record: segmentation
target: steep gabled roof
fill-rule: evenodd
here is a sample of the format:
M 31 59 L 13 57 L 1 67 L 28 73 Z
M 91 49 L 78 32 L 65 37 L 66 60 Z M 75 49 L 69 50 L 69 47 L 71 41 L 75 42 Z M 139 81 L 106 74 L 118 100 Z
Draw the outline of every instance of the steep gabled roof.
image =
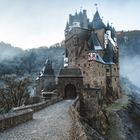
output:
M 65 30 L 69 29 L 69 25 L 68 20 L 66 24 Z
M 47 59 L 41 72 L 40 73 L 41 77 L 43 75 L 52 75 L 50 76 L 54 75 L 54 70 L 53 70 L 51 61 Z
M 98 38 L 95 32 L 92 31 L 91 35 L 88 42 L 89 46 L 90 46 L 90 50 L 94 50 L 93 51 L 97 49 L 95 48 L 102 48 Z
M 98 10 L 97 10 L 93 18 L 92 24 L 92 28 L 97 29 L 105 28 L 106 27 L 101 18 L 99 14 Z

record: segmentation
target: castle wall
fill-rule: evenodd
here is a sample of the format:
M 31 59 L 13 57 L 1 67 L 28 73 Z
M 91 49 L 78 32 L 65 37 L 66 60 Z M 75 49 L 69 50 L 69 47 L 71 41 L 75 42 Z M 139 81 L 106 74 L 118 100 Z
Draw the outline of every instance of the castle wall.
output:
M 105 64 L 99 63 L 101 62 L 92 61 L 88 61 L 88 57 L 89 49 L 88 45 L 85 43 L 89 38 L 89 34 L 91 33 L 87 30 L 83 30 L 81 29 L 82 32 L 77 35 L 74 35 L 70 38 L 68 39 L 66 36 L 65 46 L 68 52 L 68 57 L 69 63 L 68 67 L 78 67 L 81 69 L 83 77 L 83 83 L 85 87 L 90 87 L 92 88 L 99 87 L 101 88 L 103 92 L 101 93 L 106 93 L 106 68 Z M 104 34 L 103 35 L 104 30 L 99 30 L 99 36 L 103 36 Z M 99 52 L 103 55 L 102 56 L 104 55 L 104 51 L 97 51 Z M 81 30 L 79 29 L 78 29 L 79 31 Z
M 79 58 L 80 54 L 82 51 L 84 47 L 85 40 L 88 40 L 90 33 L 90 31 L 85 29 L 77 28 L 73 28 L 70 32 L 66 37 L 65 42 L 65 46 L 67 50 L 68 54 L 69 67 L 75 67 L 75 66 L 77 62 L 77 58 Z
M 81 69 L 83 77 L 83 81 L 84 87 L 88 87 L 92 88 L 99 87 L 101 88 L 101 92 L 103 96 L 106 96 L 107 92 L 108 92 L 107 87 L 112 88 L 113 90 L 113 94 L 114 92 L 116 97 L 117 96 L 120 94 L 119 79 L 119 71 L 118 64 L 105 64 L 101 62 L 99 62 L 95 60 L 89 61 L 88 58 L 88 53 L 92 51 L 88 43 L 89 37 L 90 39 L 91 31 L 89 30 L 78 28 L 73 28 L 66 36 L 65 42 L 65 46 L 67 50 L 68 54 L 68 68 L 73 68 L 77 67 Z M 105 42 L 104 37 L 105 29 L 99 29 L 95 30 L 95 34 L 96 33 L 102 48 L 104 49 L 95 51 L 95 53 L 97 53 L 103 58 L 105 53 L 104 42 Z M 109 68 L 109 73 L 108 71 Z M 109 84 L 108 82 L 109 80 Z
M 81 59 L 81 64 L 80 62 L 79 66 L 82 71 L 83 76 L 83 80 L 84 86 L 88 88 L 89 87 L 91 88 L 100 87 L 105 95 L 106 92 L 106 72 L 105 65 L 100 63 L 95 62 L 97 61 L 87 62 L 89 61 L 85 62 L 83 59 L 83 62 Z
M 41 90 L 40 89 L 40 80 L 38 78 L 36 81 L 36 95 L 39 96 Z
M 119 78 L 119 68 L 117 64 L 113 64 L 111 65 L 107 65 L 107 73 L 106 74 L 107 78 L 107 82 L 106 82 L 108 87 L 111 87 L 113 91 L 112 91 L 114 95 L 115 98 L 119 98 L 120 97 L 120 93 Z
M 60 95 L 60 96 L 64 98 L 65 94 L 65 87 L 69 84 L 71 84 L 75 86 L 76 88 L 76 90 L 77 94 L 81 93 L 83 88 L 83 78 L 81 77 L 76 77 L 78 78 L 74 77 L 58 77 L 58 91 Z
M 44 91 L 51 91 L 55 89 L 56 87 L 56 85 L 55 76 L 52 76 L 44 75 L 40 77 L 36 80 L 36 95 L 41 95 L 41 92 Z
M 112 65 L 112 76 L 111 74 L 112 82 L 112 86 L 115 93 L 116 97 L 119 97 L 120 96 L 120 92 L 119 79 L 119 70 L 118 65 Z
M 56 82 L 55 81 L 55 76 L 50 76 L 52 75 L 48 76 L 47 75 L 45 76 L 46 75 L 42 76 L 43 80 L 43 90 L 47 91 L 51 91 L 55 89 Z

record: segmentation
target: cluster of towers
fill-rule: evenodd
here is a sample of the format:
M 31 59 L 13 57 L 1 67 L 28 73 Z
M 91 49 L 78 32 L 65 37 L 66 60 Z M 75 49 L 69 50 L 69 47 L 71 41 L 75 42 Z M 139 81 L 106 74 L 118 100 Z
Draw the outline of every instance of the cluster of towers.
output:
M 68 69 L 73 68 L 79 68 L 81 71 L 83 78 L 83 84 L 85 88 L 100 88 L 102 93 L 103 98 L 109 99 L 110 100 L 118 98 L 120 94 L 119 77 L 119 49 L 117 45 L 116 34 L 114 27 L 110 26 L 108 22 L 107 25 L 104 24 L 97 9 L 92 21 L 90 22 L 87 16 L 86 10 L 80 11 L 78 14 L 76 11 L 75 15 L 69 15 L 69 20 L 66 25 L 65 32 L 65 50 L 64 67 Z
M 119 49 L 117 44 L 116 35 L 115 29 L 107 23 L 107 25 L 104 24 L 97 9 L 92 21 L 90 21 L 87 16 L 86 10 L 80 11 L 78 14 L 76 11 L 75 15 L 69 15 L 69 20 L 66 25 L 65 32 L 65 48 L 64 67 L 60 71 L 58 76 L 57 89 L 59 95 L 65 98 L 75 98 L 79 94 L 86 95 L 90 93 L 90 96 L 95 93 L 98 93 L 98 98 L 103 101 L 112 101 L 120 97 L 119 74 Z M 41 74 L 37 80 L 37 92 L 39 93 L 42 91 L 51 91 L 55 89 L 56 85 L 54 73 L 52 69 L 51 63 L 48 59 Z

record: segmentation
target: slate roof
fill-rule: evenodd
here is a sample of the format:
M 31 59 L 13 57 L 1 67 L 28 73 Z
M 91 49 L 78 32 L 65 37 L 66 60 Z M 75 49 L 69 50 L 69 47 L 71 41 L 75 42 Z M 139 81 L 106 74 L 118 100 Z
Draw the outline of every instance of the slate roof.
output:
M 90 37 L 88 41 L 89 47 L 90 45 L 90 50 L 94 51 L 95 50 L 102 50 L 102 48 L 97 36 L 95 32 L 92 32 Z
M 105 63 L 101 57 L 97 52 L 96 55 L 96 61 L 100 62 L 105 64 Z
M 94 29 L 97 29 L 106 28 L 106 27 L 101 18 L 99 14 L 98 10 L 97 10 L 93 18 L 92 25 Z
M 51 61 L 47 59 L 41 72 L 40 71 L 40 76 L 45 75 L 54 75 L 54 70 L 53 70 Z
M 111 65 L 114 64 L 114 63 L 110 61 L 111 62 L 105 62 L 102 58 L 97 52 L 96 55 L 96 61 L 107 65 Z

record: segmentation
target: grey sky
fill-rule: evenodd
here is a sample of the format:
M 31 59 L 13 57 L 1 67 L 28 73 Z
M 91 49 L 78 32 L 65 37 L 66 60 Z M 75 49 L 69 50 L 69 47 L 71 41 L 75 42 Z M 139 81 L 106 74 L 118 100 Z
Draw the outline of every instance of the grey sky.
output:
M 52 44 L 59 42 L 64 39 L 64 30 L 66 22 L 70 13 L 74 14 L 76 10 L 80 12 L 80 7 L 87 9 L 88 17 L 92 20 L 95 10 L 94 3 L 98 3 L 99 12 L 103 18 L 104 23 L 107 23 L 108 20 L 113 23 L 113 26 L 115 26 L 116 30 L 129 30 L 140 29 L 139 9 L 140 1 L 138 0 L 70 0 L 15 0 L 0 0 L 0 40 L 11 44 L 18 47 L 22 47 L 23 49 L 36 47 L 43 46 L 49 46 Z

